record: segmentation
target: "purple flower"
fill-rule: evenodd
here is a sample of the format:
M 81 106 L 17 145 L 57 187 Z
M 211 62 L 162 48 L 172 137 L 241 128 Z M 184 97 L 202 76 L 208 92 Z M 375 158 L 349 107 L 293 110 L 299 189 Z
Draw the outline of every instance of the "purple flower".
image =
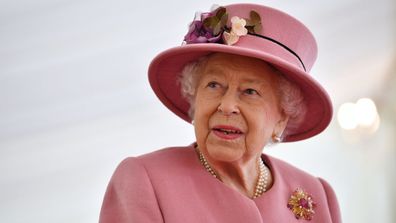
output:
M 212 43 L 219 42 L 221 39 L 221 33 L 216 36 L 214 35 L 213 34 L 212 30 L 211 30 L 207 28 L 203 25 L 204 18 L 205 19 L 214 15 L 211 13 L 202 13 L 201 16 L 201 20 L 195 20 L 190 24 L 188 33 L 185 35 L 184 40 L 187 44 L 196 43 Z

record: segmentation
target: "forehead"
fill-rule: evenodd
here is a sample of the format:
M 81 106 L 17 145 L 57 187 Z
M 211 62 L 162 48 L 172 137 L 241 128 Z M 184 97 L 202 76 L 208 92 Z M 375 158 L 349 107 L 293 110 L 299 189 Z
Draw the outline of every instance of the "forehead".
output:
M 250 82 L 272 82 L 276 80 L 277 76 L 276 70 L 265 62 L 261 60 L 253 58 L 243 56 L 227 54 L 220 53 L 216 53 L 211 55 L 208 59 L 203 70 L 203 76 L 215 76 L 236 79 L 245 81 Z

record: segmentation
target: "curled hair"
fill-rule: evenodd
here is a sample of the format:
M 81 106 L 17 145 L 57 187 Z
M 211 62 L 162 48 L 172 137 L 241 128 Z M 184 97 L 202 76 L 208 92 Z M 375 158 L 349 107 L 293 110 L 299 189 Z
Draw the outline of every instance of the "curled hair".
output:
M 299 86 L 294 83 L 290 81 L 280 72 L 276 70 L 278 77 L 278 90 L 279 100 L 280 106 L 282 110 L 289 118 L 287 126 L 281 136 L 281 140 L 288 135 L 296 130 L 304 120 L 307 108 L 305 102 L 303 94 Z
M 182 96 L 186 98 L 189 103 L 190 107 L 188 112 L 189 118 L 193 119 L 195 109 L 194 104 L 195 106 L 195 98 L 196 88 L 199 81 L 199 75 L 204 68 L 206 64 L 209 59 L 209 56 L 203 56 L 198 59 L 198 60 L 191 62 L 184 66 L 179 78 L 179 82 L 181 86 L 181 90 Z
M 288 80 L 281 72 L 271 65 L 270 66 L 274 71 L 277 76 L 278 88 L 278 95 L 280 107 L 284 114 L 288 116 L 289 118 L 287 126 L 281 136 L 281 140 L 288 135 L 296 130 L 304 120 L 307 108 L 305 103 L 303 94 L 299 86 L 293 82 Z M 197 60 L 189 63 L 185 65 L 180 75 L 179 82 L 181 86 L 181 92 L 183 96 L 189 102 L 190 106 L 188 113 L 190 118 L 193 119 L 194 113 L 194 109 L 196 88 L 199 81 L 199 76 L 209 59 L 209 56 L 203 56 Z

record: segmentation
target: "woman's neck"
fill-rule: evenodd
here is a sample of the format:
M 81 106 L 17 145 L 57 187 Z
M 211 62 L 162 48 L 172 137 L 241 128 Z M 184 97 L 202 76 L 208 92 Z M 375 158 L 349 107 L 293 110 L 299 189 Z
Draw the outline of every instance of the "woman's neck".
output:
M 216 162 L 210 163 L 212 167 L 222 182 L 231 188 L 232 188 L 249 197 L 253 197 L 260 172 L 259 164 L 257 161 L 258 158 L 254 158 L 246 162 Z
M 203 153 L 197 149 L 198 154 L 202 164 L 209 172 L 228 186 L 233 189 L 248 197 L 254 198 L 257 191 L 259 177 L 261 177 L 263 182 L 265 181 L 265 187 L 264 191 L 269 188 L 272 182 L 271 174 L 270 174 L 268 169 L 264 165 L 262 161 L 260 156 L 254 157 L 248 159 L 231 162 L 213 161 L 211 159 L 207 159 Z

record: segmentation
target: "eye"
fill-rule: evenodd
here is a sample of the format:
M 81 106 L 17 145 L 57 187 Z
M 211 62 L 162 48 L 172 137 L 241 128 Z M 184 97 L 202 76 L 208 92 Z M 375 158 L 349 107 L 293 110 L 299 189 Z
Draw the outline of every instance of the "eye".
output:
M 244 89 L 244 93 L 248 95 L 259 95 L 259 94 L 255 89 L 249 88 L 245 90 Z
M 220 86 L 220 84 L 214 81 L 212 81 L 208 83 L 207 86 L 207 87 L 212 88 L 216 88 Z

